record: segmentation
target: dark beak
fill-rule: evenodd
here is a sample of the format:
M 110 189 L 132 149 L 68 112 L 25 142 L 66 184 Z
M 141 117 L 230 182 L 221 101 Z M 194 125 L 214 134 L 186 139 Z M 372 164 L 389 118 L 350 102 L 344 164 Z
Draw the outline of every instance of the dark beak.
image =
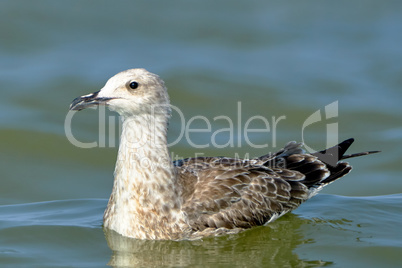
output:
M 75 110 L 79 111 L 89 107 L 96 106 L 102 104 L 106 104 L 106 102 L 114 98 L 110 98 L 98 97 L 99 91 L 98 91 L 91 94 L 75 98 L 72 102 L 69 109 L 71 110 Z

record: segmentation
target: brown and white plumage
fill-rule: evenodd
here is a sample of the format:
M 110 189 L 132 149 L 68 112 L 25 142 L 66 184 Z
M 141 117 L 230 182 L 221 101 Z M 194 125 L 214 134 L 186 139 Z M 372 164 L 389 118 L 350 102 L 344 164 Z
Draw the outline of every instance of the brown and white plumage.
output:
M 354 140 L 350 139 L 324 151 L 308 154 L 303 151 L 300 143 L 291 142 L 278 152 L 253 159 L 236 159 L 221 157 L 206 157 L 190 158 L 171 162 L 166 139 L 168 119 L 170 115 L 169 98 L 163 82 L 158 76 L 143 69 L 132 69 L 120 73 L 109 79 L 104 88 L 95 93 L 76 98 L 70 106 L 70 110 L 81 110 L 89 106 L 104 104 L 121 115 L 123 128 L 116 165 L 113 190 L 104 217 L 104 226 L 125 236 L 142 239 L 195 239 L 207 236 L 236 233 L 252 227 L 266 224 L 292 210 L 314 195 L 323 187 L 350 172 L 351 166 L 342 159 L 373 153 L 369 152 L 345 156 L 343 155 Z

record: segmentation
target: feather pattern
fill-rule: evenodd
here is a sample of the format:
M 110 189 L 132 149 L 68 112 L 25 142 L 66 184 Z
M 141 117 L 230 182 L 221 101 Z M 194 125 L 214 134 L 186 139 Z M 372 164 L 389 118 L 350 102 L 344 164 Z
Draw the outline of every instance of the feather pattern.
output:
M 347 174 L 352 169 L 348 163 L 339 163 L 332 175 L 326 164 L 315 156 L 307 154 L 301 154 L 301 150 L 296 150 L 293 142 L 272 156 L 265 156 L 251 160 L 211 157 L 190 158 L 174 162 L 179 178 L 179 183 L 185 190 L 182 195 L 183 210 L 187 215 L 192 230 L 198 235 L 214 234 L 216 232 L 221 233 L 225 231 L 230 233 L 237 229 L 245 229 L 266 224 L 290 211 L 295 209 L 302 203 L 312 196 L 325 185 Z M 286 168 L 273 165 L 274 162 L 286 163 Z M 297 149 L 300 149 L 301 144 L 297 144 Z M 292 147 L 290 152 L 285 149 Z

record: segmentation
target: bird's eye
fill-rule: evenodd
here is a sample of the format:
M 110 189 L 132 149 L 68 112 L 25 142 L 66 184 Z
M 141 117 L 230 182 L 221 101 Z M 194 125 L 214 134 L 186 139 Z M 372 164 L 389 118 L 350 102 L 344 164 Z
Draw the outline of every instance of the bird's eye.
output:
M 129 86 L 131 89 L 135 89 L 138 88 L 139 85 L 138 82 L 134 81 L 132 82 L 130 82 Z

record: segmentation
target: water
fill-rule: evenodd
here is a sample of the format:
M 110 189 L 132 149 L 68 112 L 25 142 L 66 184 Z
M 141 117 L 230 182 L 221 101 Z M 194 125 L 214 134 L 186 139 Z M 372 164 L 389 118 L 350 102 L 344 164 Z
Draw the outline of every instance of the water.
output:
M 129 265 L 143 267 L 227 266 L 338 267 L 397 267 L 401 262 L 402 237 L 398 227 L 401 221 L 402 192 L 400 144 L 402 140 L 401 102 L 402 38 L 399 32 L 401 3 L 397 1 L 284 2 L 232 1 L 213 2 L 149 1 L 145 2 L 109 1 L 21 1 L 0 2 L 0 88 L 2 96 L 0 100 L 0 261 L 1 267 L 93 267 Z M 144 67 L 158 74 L 166 81 L 173 105 L 179 107 L 184 117 L 174 111 L 168 139 L 172 142 L 180 136 L 183 125 L 208 130 L 178 140 L 171 149 L 176 157 L 189 157 L 195 154 L 238 156 L 257 156 L 280 147 L 290 140 L 304 140 L 311 148 L 318 149 L 326 146 L 327 124 L 337 124 L 341 139 L 353 137 L 357 140 L 350 151 L 383 150 L 381 154 L 351 160 L 354 170 L 348 176 L 326 188 L 323 192 L 292 213 L 265 227 L 256 228 L 238 235 L 192 242 L 146 241 L 128 240 L 102 230 L 102 214 L 111 190 L 118 131 L 99 134 L 99 111 L 83 111 L 74 116 L 72 126 L 73 135 L 82 142 L 105 141 L 105 148 L 84 149 L 73 146 L 66 138 L 64 124 L 69 104 L 75 97 L 98 90 L 109 77 L 122 70 L 134 67 Z M 248 119 L 258 115 L 268 119 L 270 131 L 249 133 L 246 138 L 243 131 Z M 317 110 L 321 110 L 322 120 L 302 130 L 303 122 Z M 333 118 L 325 118 L 324 107 L 338 100 L 337 113 Z M 228 121 L 216 116 L 225 116 L 233 121 L 234 132 L 213 133 L 228 127 Z M 257 119 L 249 123 L 249 128 L 264 129 L 264 122 Z M 107 129 L 114 125 L 115 115 L 107 112 Z M 211 125 L 210 131 L 205 120 L 191 120 L 195 116 L 204 116 Z M 285 116 L 277 125 L 276 132 L 271 128 L 280 116 Z M 250 145 L 268 144 L 264 149 Z M 207 146 L 196 148 L 191 144 Z

